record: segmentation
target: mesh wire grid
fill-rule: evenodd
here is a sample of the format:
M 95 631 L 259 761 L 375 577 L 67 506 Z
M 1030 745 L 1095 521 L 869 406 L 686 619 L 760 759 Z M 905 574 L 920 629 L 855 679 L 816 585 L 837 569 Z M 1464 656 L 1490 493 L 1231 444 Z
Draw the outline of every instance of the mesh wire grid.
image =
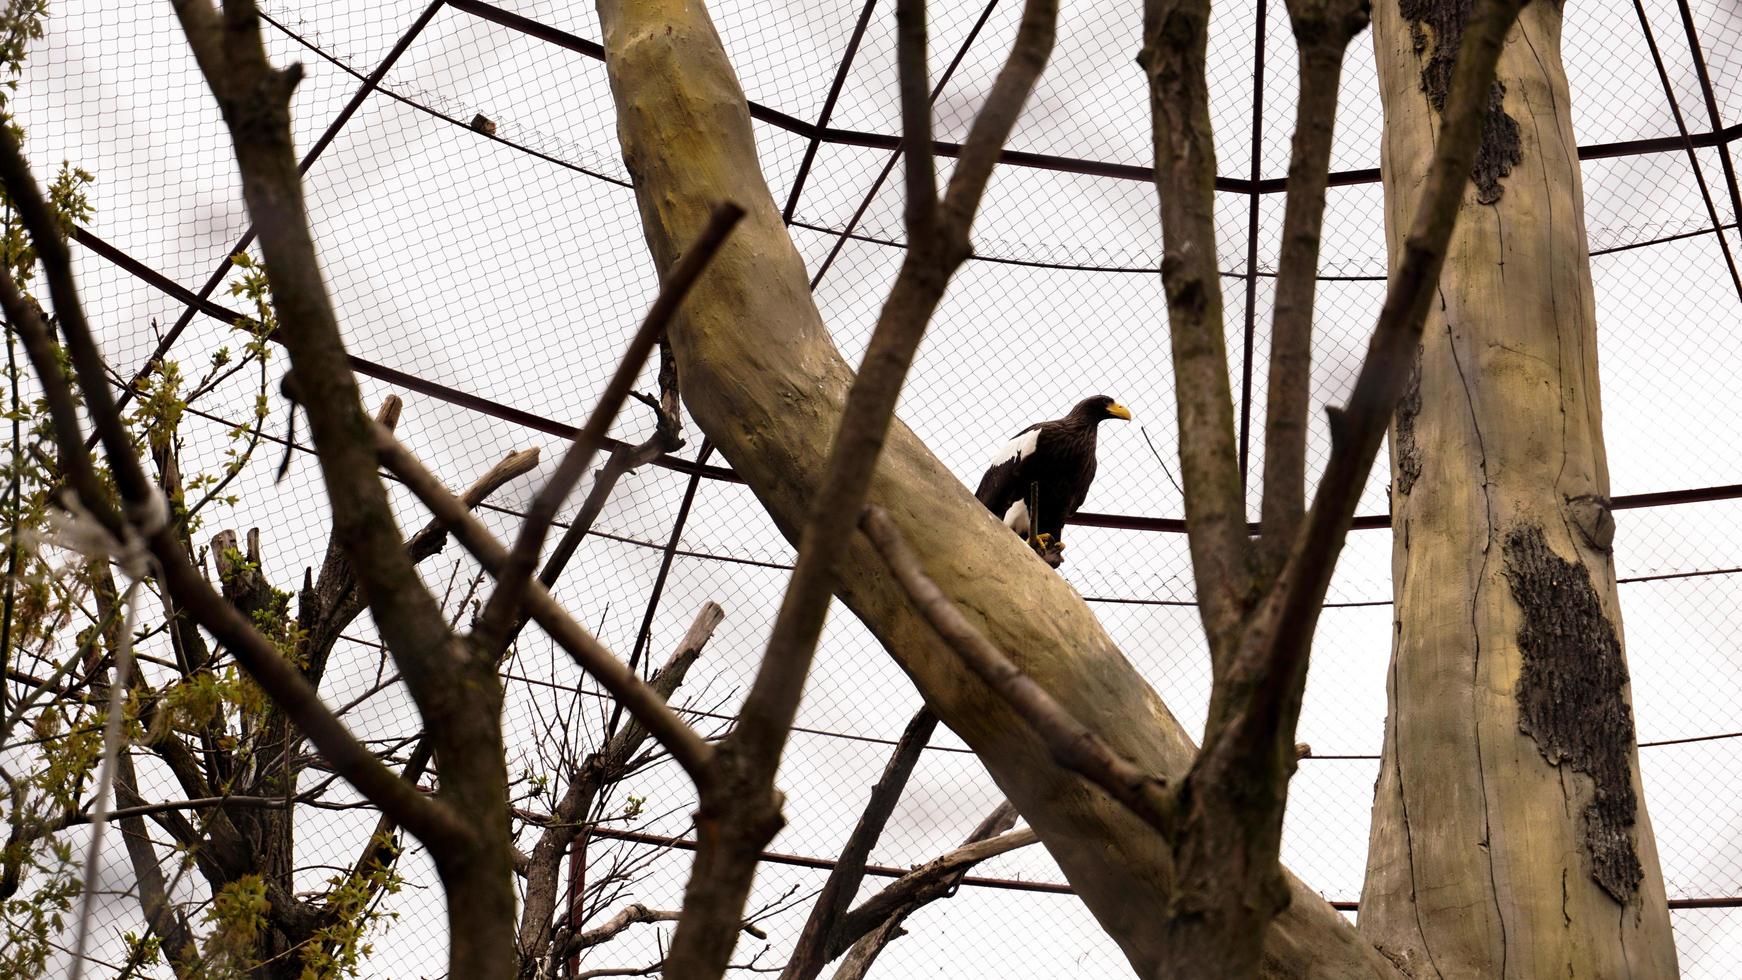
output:
M 407 393 L 404 440 L 455 486 L 520 446 L 544 447 L 541 470 L 510 485 L 480 513 L 504 537 L 561 447 L 560 433 L 591 405 L 657 282 L 643 249 L 603 65 L 585 51 L 600 33 L 589 5 L 451 3 L 435 11 L 372 93 L 365 82 L 424 11 L 422 4 L 308 5 L 265 3 L 271 56 L 309 68 L 294 109 L 300 147 L 333 135 L 306 175 L 321 257 L 353 354 L 416 379 L 364 377 L 369 400 Z M 1091 391 L 1108 390 L 1135 408 L 1139 424 L 1107 431 L 1089 510 L 1138 518 L 1178 517 L 1168 358 L 1156 266 L 1162 244 L 1144 174 L 1148 120 L 1129 10 L 1091 2 L 1066 11 L 1054 60 L 1010 145 L 1029 157 L 998 169 L 975 231 L 976 257 L 957 275 L 903 394 L 901 415 L 961 478 L 974 479 L 989 445 Z M 1736 454 L 1718 451 L 1740 413 L 1730 376 L 1739 288 L 1719 242 L 1741 249 L 1724 139 L 1742 81 L 1742 20 L 1724 4 L 1643 0 L 1635 7 L 1569 13 L 1563 49 L 1575 100 L 1598 312 L 1610 466 L 1619 495 L 1739 484 Z M 116 371 L 128 373 L 184 318 L 170 356 L 196 364 L 229 339 L 224 321 L 188 306 L 247 230 L 224 130 L 166 6 L 89 4 L 60 9 L 33 56 L 17 103 L 39 173 L 65 158 L 98 174 L 90 235 L 113 250 L 77 254 L 86 300 Z M 1617 546 L 1643 768 L 1686 976 L 1729 977 L 1742 959 L 1742 912 L 1699 906 L 1742 892 L 1742 809 L 1721 790 L 1742 770 L 1736 635 L 1742 502 L 1719 499 L 1619 511 Z M 750 99 L 798 124 L 758 123 L 758 151 L 838 344 L 856 359 L 902 253 L 900 175 L 892 174 L 894 22 L 888 4 L 872 6 L 850 64 L 844 58 L 865 7 L 855 1 L 786 8 L 723 2 L 713 12 Z M 724 728 L 753 673 L 793 553 L 744 486 L 652 465 L 625 477 L 555 592 L 610 647 L 658 664 L 703 601 L 720 601 L 728 615 L 679 699 L 703 728 Z M 1322 621 L 1300 737 L 1315 748 L 1292 785 L 1284 857 L 1301 876 L 1343 904 L 1359 898 L 1390 630 L 1389 534 L 1377 528 L 1352 533 Z M 778 963 L 918 695 L 848 613 L 832 616 L 780 779 L 789 817 L 751 896 Z M 1216 8 L 1210 78 L 1222 175 L 1216 218 L 1234 391 L 1257 433 L 1295 81 L 1283 10 L 1246 3 Z M 975 950 L 972 975 L 1121 972 L 1121 960 L 1041 850 L 1029 848 L 987 862 L 957 896 L 918 914 L 882 968 L 914 976 Z M 1208 683 L 1183 538 L 1166 530 L 1074 528 L 1067 576 L 1190 731 L 1201 728 Z M 1337 402 L 1350 384 L 1384 288 L 1383 210 L 1375 166 L 1382 121 L 1371 49 L 1358 41 L 1344 77 L 1320 282 L 1313 402 Z M 586 897 L 593 922 L 630 900 L 675 908 L 688 867 L 689 789 L 674 766 L 651 765 L 602 800 L 589 866 L 634 872 Z M 519 805 L 539 813 L 551 802 L 531 777 L 597 744 L 611 705 L 533 628 L 507 669 L 506 722 Z M 941 728 L 872 857 L 879 870 L 905 867 L 951 848 L 1000 798 L 982 766 Z M 1013 33 L 1018 4 L 970 0 L 933 11 L 931 56 L 939 139 L 961 139 Z M 313 460 L 296 445 L 287 478 L 274 483 L 270 462 L 243 471 L 239 505 L 216 525 L 264 529 L 266 569 L 282 586 L 321 558 L 327 521 Z M 322 691 L 358 734 L 404 755 L 417 719 L 365 617 L 341 641 Z M 413 848 L 366 975 L 440 973 L 446 925 L 432 868 Z M 299 885 L 312 888 L 352 859 L 376 817 L 336 782 L 321 805 L 297 811 Z M 194 464 L 222 460 L 255 398 L 255 378 L 239 376 L 194 405 L 183 435 Z M 120 839 L 108 839 L 97 956 L 113 959 L 138 916 Z M 476 566 L 447 552 L 421 568 L 454 617 L 464 618 Z M 587 966 L 656 962 L 661 927 L 644 926 L 589 954 Z M 262 457 L 286 451 L 277 399 Z M 142 762 L 143 789 L 175 793 L 164 772 Z M 1329 434 L 1315 421 L 1309 466 L 1323 466 Z M 615 434 L 640 439 L 650 421 L 632 409 Z M 416 502 L 394 490 L 403 525 L 422 525 Z M 1385 512 L 1384 482 L 1374 481 L 1360 512 Z M 1261 439 L 1250 439 L 1248 472 L 1262 473 Z M 182 877 L 175 896 L 202 902 L 197 882 Z

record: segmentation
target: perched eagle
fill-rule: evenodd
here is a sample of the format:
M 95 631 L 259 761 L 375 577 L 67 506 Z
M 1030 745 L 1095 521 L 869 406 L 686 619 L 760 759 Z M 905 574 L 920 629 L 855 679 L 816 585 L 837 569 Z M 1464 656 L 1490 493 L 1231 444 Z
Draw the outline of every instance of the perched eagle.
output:
M 1108 419 L 1131 420 L 1130 411 L 1106 395 L 1097 395 L 1080 401 L 1064 418 L 1033 424 L 1014 436 L 1000 451 L 979 482 L 976 497 L 1044 556 L 1062 550 L 1062 527 L 1084 502 L 1096 471 L 1096 442 L 1099 423 Z

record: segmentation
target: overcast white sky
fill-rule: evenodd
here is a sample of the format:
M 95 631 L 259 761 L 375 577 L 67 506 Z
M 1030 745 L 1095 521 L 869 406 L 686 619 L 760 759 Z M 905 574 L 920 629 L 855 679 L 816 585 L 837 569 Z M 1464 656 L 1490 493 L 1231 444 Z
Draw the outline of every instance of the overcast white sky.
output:
M 322 259 L 354 354 L 563 423 L 580 421 L 655 287 L 614 140 L 614 119 L 602 64 L 450 9 L 438 15 L 308 174 Z M 1138 421 L 1105 427 L 1091 511 L 1177 518 L 1168 363 L 1153 190 L 1141 181 L 1005 167 L 996 176 L 975 232 L 980 258 L 959 273 L 903 395 L 902 417 L 970 484 L 1003 437 L 1096 391 L 1118 396 Z M 1739 483 L 1736 296 L 1694 176 L 1681 152 L 1593 161 L 1584 170 L 1592 249 L 1695 236 L 1594 258 L 1612 484 L 1618 495 Z M 56 3 L 47 37 L 33 54 L 18 104 L 39 174 L 65 158 L 97 173 L 93 232 L 180 284 L 198 289 L 246 226 L 224 132 L 165 3 Z M 796 734 L 781 776 L 790 816 L 775 850 L 824 857 L 837 850 L 917 696 L 878 646 L 844 612 L 831 622 L 802 714 Z M 1646 743 L 1742 730 L 1736 632 L 1742 621 L 1736 576 L 1713 574 L 1622 585 L 1640 736 Z M 697 706 L 729 712 L 754 668 L 786 574 L 779 568 L 711 560 L 720 555 L 778 565 L 791 553 L 742 487 L 703 481 L 653 627 L 652 655 L 662 658 L 703 600 L 721 601 L 728 617 L 690 684 Z M 970 887 L 915 919 L 882 968 L 887 976 L 1121 975 L 1124 963 L 1074 898 Z M 1167 533 L 1075 529 L 1065 576 L 1096 604 L 1110 631 L 1192 731 L 1201 724 L 1207 682 L 1182 539 Z M 1147 106 L 1135 66 L 1137 4 L 1097 0 L 1066 5 L 1057 52 L 1012 148 L 1127 166 L 1147 160 Z M 1354 533 L 1322 624 L 1301 735 L 1320 755 L 1369 757 L 1380 745 L 1390 618 L 1388 532 Z M 1672 898 L 1742 893 L 1741 739 L 1643 749 L 1649 800 Z M 575 563 L 558 592 L 616 650 L 632 647 L 687 480 L 652 466 L 627 479 Z M 714 14 L 751 99 L 803 119 L 816 119 L 860 6 L 827 3 L 713 3 Z M 1571 4 L 1564 42 L 1581 144 L 1673 136 L 1677 129 L 1629 5 Z M 272 3 L 262 7 L 302 39 L 268 28 L 271 52 L 309 69 L 295 105 L 299 145 L 310 146 L 359 84 L 422 10 L 422 2 Z M 1317 402 L 1341 398 L 1378 307 L 1385 267 L 1379 187 L 1369 183 L 1331 191 L 1314 373 Z M 1358 898 L 1376 761 L 1310 760 L 1293 783 L 1285 853 L 1291 868 L 1333 899 Z M 987 776 L 953 737 L 940 731 L 873 861 L 901 867 L 949 848 L 999 799 Z M 1726 502 L 1620 512 L 1617 562 L 1623 579 L 1742 567 L 1742 504 Z M 320 558 L 324 521 L 312 459 L 274 486 L 276 453 L 249 473 L 245 502 L 226 524 L 267 528 L 267 568 L 284 584 Z M 401 433 L 456 486 L 514 447 L 561 449 L 555 437 L 412 395 Z M 1252 168 L 1256 5 L 1219 4 L 1212 29 L 1211 74 L 1222 173 L 1244 178 Z M 794 242 L 816 272 L 889 158 L 884 150 L 823 145 L 795 210 Z M 81 250 L 85 297 L 116 369 L 130 372 L 182 309 L 176 301 Z M 849 241 L 817 287 L 818 302 L 847 355 L 857 358 L 901 254 L 896 246 Z M 830 122 L 841 129 L 894 133 L 893 3 L 880 3 Z M 439 892 L 428 877 L 402 894 L 365 976 L 434 975 L 444 962 Z M 519 758 L 535 768 L 535 739 L 577 678 L 540 636 L 524 641 L 506 721 Z M 1270 4 L 1256 171 L 1265 179 L 1285 174 L 1295 71 L 1282 5 Z M 1001 0 L 938 102 L 939 138 L 958 139 L 997 69 L 1021 4 Z M 1381 117 L 1367 38 L 1351 48 L 1334 168 L 1376 167 Z M 1742 914 L 1698 911 L 1676 916 L 1686 976 L 1732 977 L 1742 962 Z M 1742 17 L 1720 0 L 1691 3 L 1726 123 L 1742 102 Z M 1249 197 L 1218 196 L 1222 260 L 1238 391 Z M 1644 3 L 1690 129 L 1711 130 L 1674 2 Z M 315 812 L 298 829 L 307 862 L 346 864 L 370 818 Z M 683 834 L 689 794 L 676 774 L 656 769 L 630 790 L 648 796 L 652 832 Z M 777 201 L 786 202 L 807 147 L 802 137 L 759 124 L 764 166 Z M 1256 325 L 1263 349 L 1281 195 L 1265 195 L 1258 210 Z M 933 69 L 940 74 L 981 12 L 979 1 L 934 4 Z M 407 735 L 414 723 L 403 695 L 390 688 L 347 716 L 367 736 Z M 325 690 L 340 705 L 375 682 L 377 652 L 343 644 Z M 600 36 L 592 5 L 505 0 L 504 7 L 591 40 Z M 866 205 L 859 234 L 899 240 L 901 197 L 893 180 Z M 661 859 L 634 899 L 674 907 L 688 866 L 684 854 Z M 1061 880 L 1037 847 L 984 865 L 986 875 Z M 771 864 L 753 902 L 821 883 L 820 874 Z M 225 339 L 223 326 L 197 316 L 175 351 L 192 364 Z M 655 929 L 647 926 L 587 965 L 646 965 Z M 221 459 L 224 425 L 195 419 L 188 434 L 195 458 Z M 1723 223 L 1734 221 L 1715 150 L 1698 154 Z M 238 383 L 200 408 L 236 420 L 253 395 Z M 767 924 L 776 953 L 792 942 L 806 908 Z M 496 142 L 456 125 L 481 112 L 498 124 Z M 445 588 L 456 562 L 448 555 L 429 564 L 430 582 Z M 1384 512 L 1383 475 L 1370 487 L 1361 512 Z M 638 437 L 647 421 L 631 411 L 619 434 Z M 532 478 L 510 487 L 503 504 L 525 500 Z M 127 886 L 116 848 L 106 883 Z M 1263 406 L 1261 359 L 1252 399 Z

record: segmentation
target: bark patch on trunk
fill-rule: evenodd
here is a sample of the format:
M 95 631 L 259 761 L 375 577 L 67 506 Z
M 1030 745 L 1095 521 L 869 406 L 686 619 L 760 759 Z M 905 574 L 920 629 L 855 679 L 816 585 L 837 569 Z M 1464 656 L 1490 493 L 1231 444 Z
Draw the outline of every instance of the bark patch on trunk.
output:
M 1504 544 L 1505 574 L 1525 620 L 1518 637 L 1523 663 L 1517 690 L 1521 730 L 1530 736 L 1551 765 L 1566 763 L 1593 779 L 1595 796 L 1583 811 L 1585 839 L 1593 879 L 1620 903 L 1628 904 L 1636 894 L 1643 874 L 1632 836 L 1638 806 L 1632 783 L 1628 748 L 1634 736 L 1631 712 L 1622 692 L 1629 679 L 1616 632 L 1605 613 L 1586 566 L 1564 560 L 1552 551 L 1540 526 L 1520 523 L 1509 530 Z
M 1409 495 L 1422 470 L 1421 450 L 1415 435 L 1415 424 L 1421 409 L 1422 351 L 1418 345 L 1412 369 L 1403 394 L 1395 410 L 1396 489 L 1400 494 Z
M 1409 23 L 1414 50 L 1419 56 L 1433 47 L 1421 72 L 1420 86 L 1437 112 L 1444 111 L 1464 30 L 1474 5 L 1474 0 L 1399 0 L 1399 12 Z M 1479 204 L 1495 204 L 1504 193 L 1500 182 L 1523 160 L 1519 125 L 1503 108 L 1506 87 L 1497 79 L 1493 84 L 1483 122 L 1479 150 L 1471 176 L 1477 187 Z

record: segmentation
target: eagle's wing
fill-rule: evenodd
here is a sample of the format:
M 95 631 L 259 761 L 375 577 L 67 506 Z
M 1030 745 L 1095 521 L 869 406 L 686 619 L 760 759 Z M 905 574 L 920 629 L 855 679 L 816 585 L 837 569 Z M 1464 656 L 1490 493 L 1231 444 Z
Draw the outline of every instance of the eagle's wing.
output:
M 976 491 L 976 496 L 999 520 L 1004 520 L 1013 504 L 1024 499 L 1030 481 L 1027 476 L 1030 461 L 1036 452 L 1042 423 L 1037 423 L 1021 431 L 1001 448 L 983 475 Z
M 1060 522 L 1067 521 L 1075 515 L 1085 501 L 1097 470 L 1097 460 L 1091 455 L 1088 459 L 1078 488 L 1066 503 L 1064 511 L 1060 516 Z

